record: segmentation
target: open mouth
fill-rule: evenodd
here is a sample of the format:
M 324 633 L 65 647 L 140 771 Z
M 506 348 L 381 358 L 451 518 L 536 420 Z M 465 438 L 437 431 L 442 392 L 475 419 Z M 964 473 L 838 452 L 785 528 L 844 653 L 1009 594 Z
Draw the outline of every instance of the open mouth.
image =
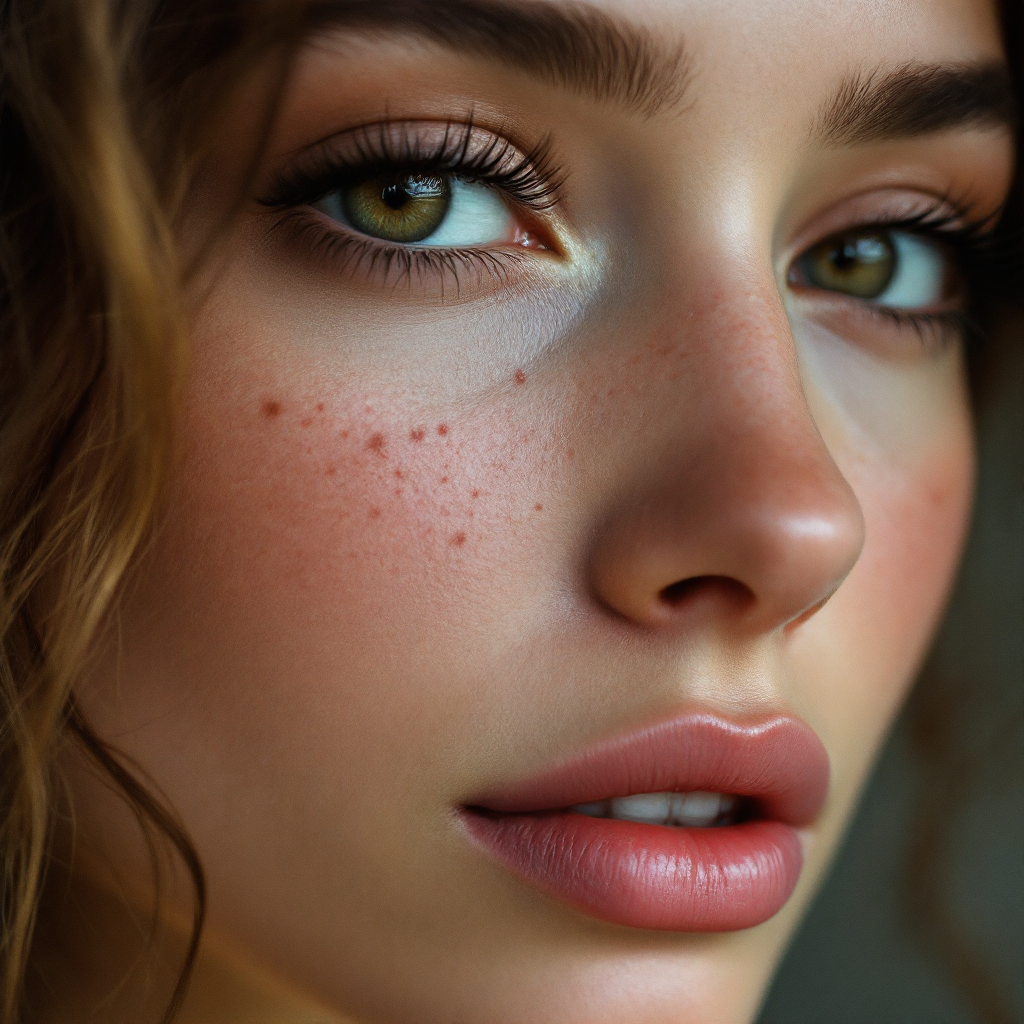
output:
M 818 817 L 828 791 L 828 756 L 813 731 L 793 717 L 783 716 L 751 724 L 738 724 L 700 713 L 604 743 L 509 788 L 466 802 L 460 813 L 471 840 L 517 876 L 555 898 L 591 916 L 630 927 L 684 931 L 730 931 L 754 926 L 772 917 L 788 901 L 802 870 L 803 853 L 797 829 Z
M 590 817 L 674 827 L 709 828 L 739 823 L 745 811 L 750 812 L 749 803 L 739 796 L 713 792 L 697 791 L 688 793 L 667 792 L 638 794 L 576 805 L 571 810 Z

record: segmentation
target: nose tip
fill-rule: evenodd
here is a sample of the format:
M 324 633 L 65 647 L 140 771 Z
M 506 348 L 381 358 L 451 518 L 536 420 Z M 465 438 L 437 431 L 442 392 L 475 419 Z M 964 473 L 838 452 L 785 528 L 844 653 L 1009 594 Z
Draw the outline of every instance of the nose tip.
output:
M 854 493 L 820 441 L 799 453 L 782 445 L 773 457 L 767 438 L 762 438 L 764 456 L 752 462 L 736 451 L 714 461 L 674 467 L 674 484 L 643 500 L 624 503 L 602 530 L 593 557 L 593 584 L 599 600 L 617 614 L 648 628 L 667 628 L 691 619 L 698 609 L 751 631 L 766 632 L 778 628 L 794 628 L 811 617 L 836 591 L 858 559 L 864 540 L 864 518 Z

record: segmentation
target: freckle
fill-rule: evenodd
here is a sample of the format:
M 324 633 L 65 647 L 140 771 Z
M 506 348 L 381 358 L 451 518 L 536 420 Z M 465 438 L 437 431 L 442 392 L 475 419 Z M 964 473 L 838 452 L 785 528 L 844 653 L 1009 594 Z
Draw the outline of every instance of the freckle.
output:
M 279 416 L 282 411 L 282 407 L 279 401 L 271 399 L 263 400 L 262 407 L 263 415 L 268 419 L 273 419 Z
M 451 540 L 452 545 L 457 546 L 463 546 L 466 542 L 466 534 L 463 532 L 459 532 L 452 537 Z
M 440 483 L 445 484 L 449 482 L 449 476 L 445 476 L 440 478 Z
M 447 435 L 449 430 L 448 426 L 442 423 L 437 427 L 437 431 L 438 435 L 443 436 Z
M 475 499 L 479 497 L 480 493 L 480 491 L 475 489 L 472 493 L 472 497 Z
M 516 369 L 514 377 L 516 385 L 522 385 L 526 383 L 527 378 L 525 373 L 520 369 Z
M 336 475 L 336 467 L 333 465 L 329 465 L 326 470 L 326 475 L 331 476 Z
M 544 510 L 543 509 L 543 505 L 539 503 L 535 504 L 535 510 L 539 512 Z
M 375 433 L 369 439 L 366 446 L 367 449 L 374 452 L 382 458 L 386 458 L 386 448 L 387 442 L 385 436 L 381 433 Z
M 372 507 L 369 512 L 369 518 L 373 519 L 377 519 L 381 516 L 381 512 L 380 508 Z
M 347 439 L 349 435 L 349 433 L 347 430 L 343 430 L 340 435 L 342 439 Z
M 568 459 L 574 459 L 575 455 L 574 449 L 568 449 L 566 454 Z
M 302 428 L 308 428 L 312 423 L 312 418 L 307 417 L 302 420 L 300 424 Z
M 425 430 L 422 428 L 415 428 L 410 433 L 410 439 L 415 442 L 422 442 L 425 436 Z

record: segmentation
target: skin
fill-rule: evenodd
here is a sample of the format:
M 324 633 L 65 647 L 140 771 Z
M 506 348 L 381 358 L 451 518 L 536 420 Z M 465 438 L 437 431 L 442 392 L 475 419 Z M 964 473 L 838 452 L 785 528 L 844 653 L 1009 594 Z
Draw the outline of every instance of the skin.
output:
M 427 279 L 394 285 L 316 257 L 255 204 L 246 209 L 213 274 L 195 287 L 193 351 L 179 427 L 180 451 L 166 514 L 80 694 L 97 730 L 135 758 L 169 797 L 195 841 L 210 884 L 209 938 L 184 1020 L 739 1024 L 753 1019 L 772 971 L 822 876 L 935 625 L 961 548 L 974 478 L 971 431 L 959 346 L 929 344 L 842 297 L 800 293 L 785 282 L 794 257 L 835 230 L 946 194 L 969 194 L 972 216 L 998 207 L 1010 180 L 1010 140 L 995 128 L 841 148 L 807 141 L 821 104 L 858 68 L 1000 56 L 994 12 L 973 0 L 763 0 L 757 4 L 608 0 L 599 6 L 668 40 L 684 36 L 697 68 L 687 106 L 648 117 L 476 59 L 397 39 L 326 37 L 303 50 L 261 170 L 263 182 L 301 149 L 337 131 L 383 118 L 474 118 L 528 144 L 548 134 L 568 178 L 563 202 L 542 221 L 558 248 L 528 251 L 505 285 L 468 273 L 457 297 Z M 698 708 L 735 716 L 789 712 L 809 723 L 829 750 L 833 780 L 824 814 L 801 834 L 808 858 L 795 895 L 774 919 L 746 931 L 708 936 L 635 931 L 592 920 L 532 889 L 465 842 L 451 811 L 473 793 L 511 783 L 601 739 Z M 74 763 L 80 917 L 110 937 L 100 957 L 64 908 L 66 984 L 52 997 L 66 1015 L 124 969 L 137 942 L 107 893 L 146 891 L 147 860 L 130 817 Z M 198 226 L 231 176 L 251 124 L 242 102 L 209 169 Z M 140 1021 L 167 996 L 160 983 L 142 993 L 128 986 L 109 1011 Z M 657 598 L 664 586 L 709 576 L 673 606 Z M 188 908 L 183 883 L 170 905 Z

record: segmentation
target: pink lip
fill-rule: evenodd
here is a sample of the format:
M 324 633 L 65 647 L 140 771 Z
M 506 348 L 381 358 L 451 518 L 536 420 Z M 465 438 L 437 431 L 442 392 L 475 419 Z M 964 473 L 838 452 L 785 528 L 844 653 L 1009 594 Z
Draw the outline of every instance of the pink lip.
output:
M 468 801 L 461 815 L 472 839 L 508 869 L 558 899 L 592 916 L 626 926 L 679 931 L 731 931 L 760 924 L 778 912 L 793 892 L 804 860 L 796 827 L 813 822 L 824 804 L 829 782 L 829 760 L 822 743 L 807 725 L 788 715 L 739 724 L 704 713 L 689 715 L 606 742 L 508 788 Z M 753 808 L 752 820 L 716 828 L 676 828 L 588 817 L 569 810 L 573 805 L 641 793 L 701 790 L 745 796 Z

